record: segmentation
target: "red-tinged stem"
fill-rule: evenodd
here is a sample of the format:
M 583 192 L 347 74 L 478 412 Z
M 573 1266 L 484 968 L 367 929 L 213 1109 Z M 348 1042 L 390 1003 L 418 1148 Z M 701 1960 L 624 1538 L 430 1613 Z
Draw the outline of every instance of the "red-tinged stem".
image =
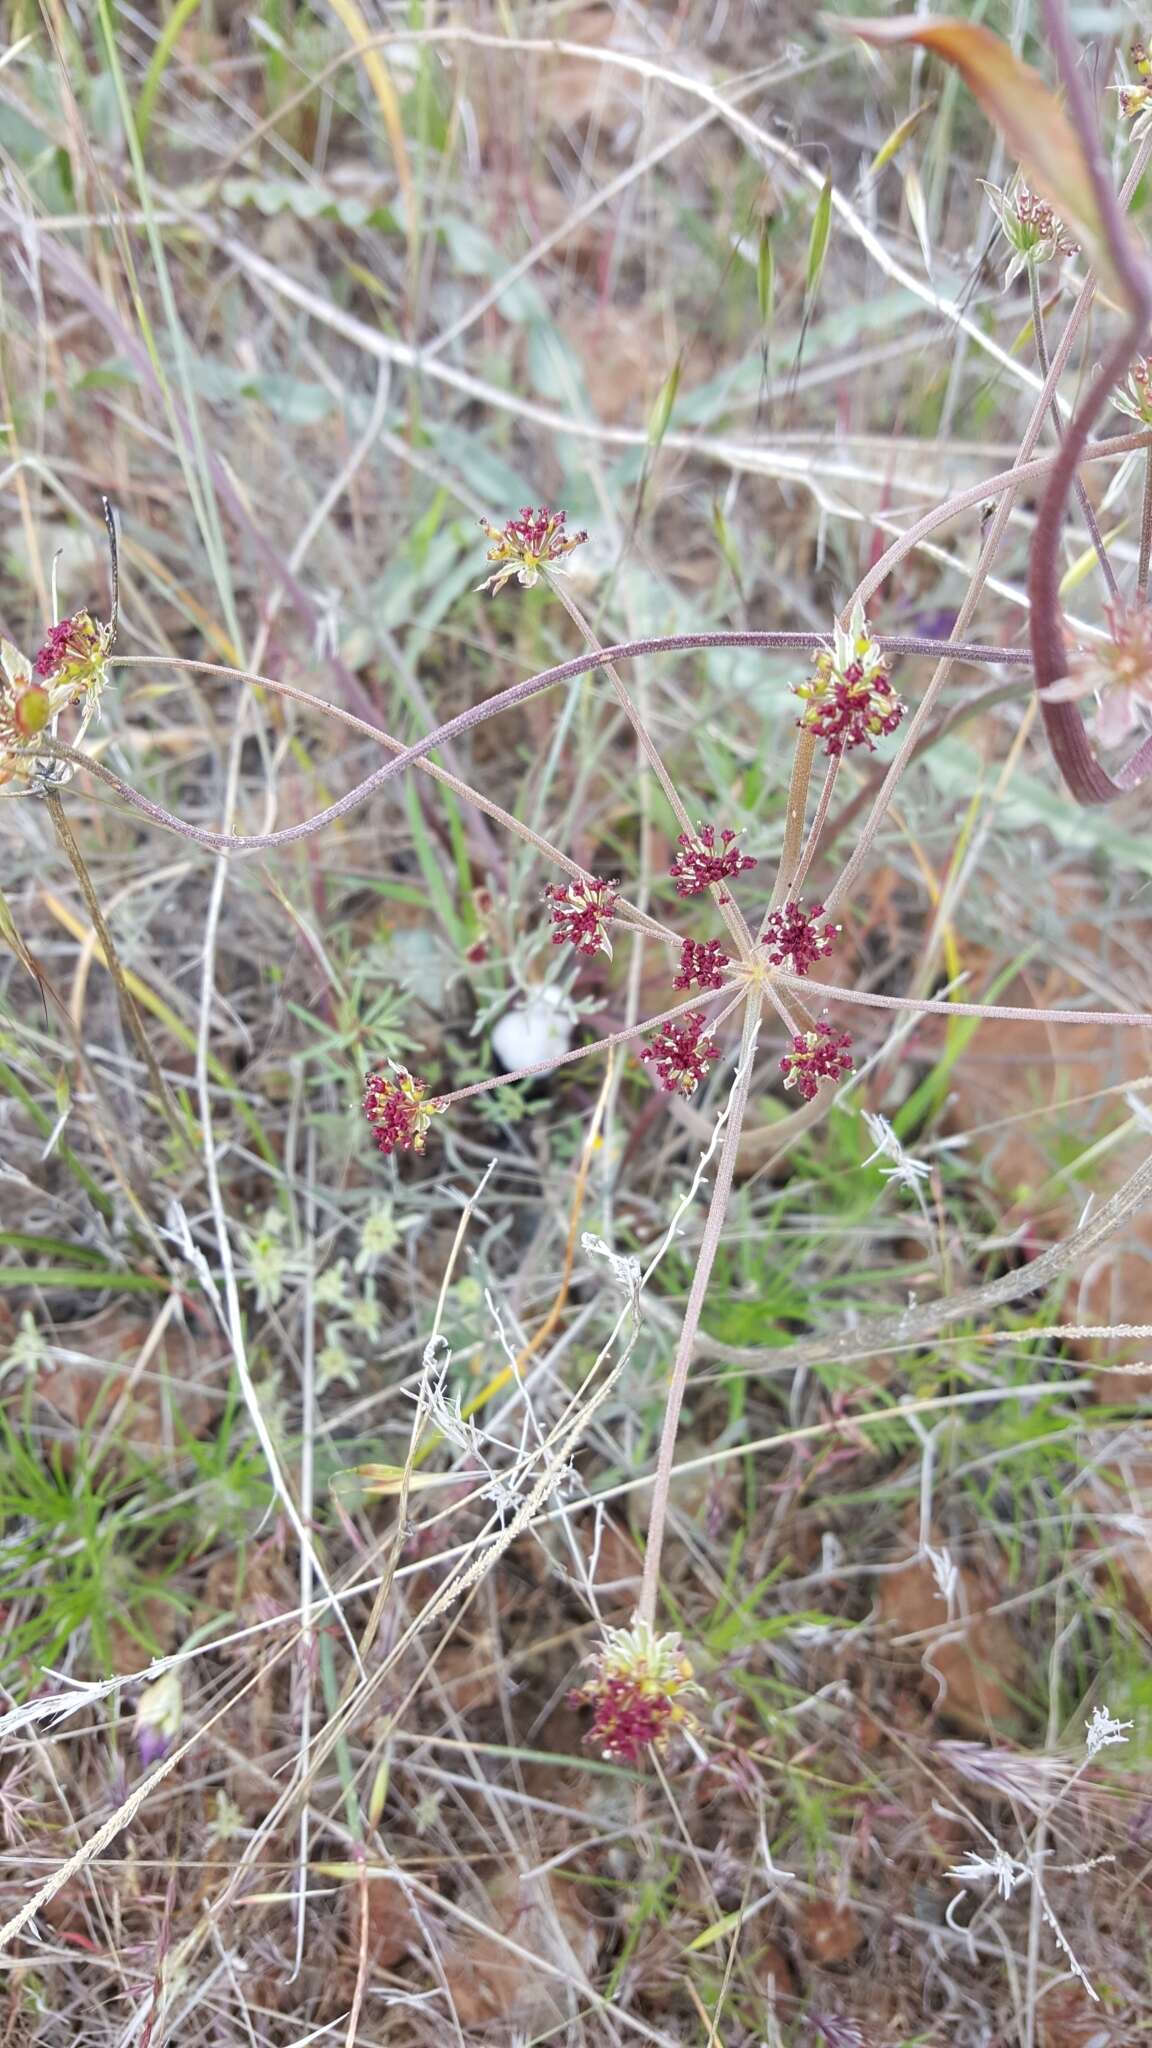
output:
M 59 741 L 37 743 L 38 754 L 67 760 L 88 770 L 153 823 L 211 851 L 236 856 L 298 842 L 355 809 L 389 781 L 439 747 L 503 711 L 537 696 L 556 684 L 593 671 L 607 662 L 647 654 L 690 651 L 706 646 L 793 647 L 819 648 L 823 644 L 816 634 L 746 633 L 676 635 L 630 642 L 574 658 L 516 684 L 467 709 L 406 748 L 325 809 L 299 824 L 268 833 L 243 836 L 212 832 L 187 823 L 136 790 L 94 758 Z M 879 643 L 886 651 L 896 654 L 938 654 L 943 643 L 925 638 L 899 636 Z M 981 647 L 963 650 L 959 658 L 1018 665 L 1031 659 L 1024 650 Z
M 1068 662 L 1061 621 L 1059 547 L 1065 503 L 1094 422 L 1145 337 L 1152 314 L 1152 274 L 1128 236 L 1109 172 L 1061 0 L 1043 0 L 1044 23 L 1065 90 L 1069 115 L 1081 143 L 1113 271 L 1128 302 L 1129 320 L 1072 420 L 1054 463 L 1038 511 L 1029 564 L 1028 589 L 1035 684 L 1052 753 L 1071 793 L 1084 805 L 1110 803 L 1147 776 L 1142 747 L 1115 779 L 1100 765 L 1090 744 L 1077 704 L 1053 702 L 1046 693 L 1067 674 Z

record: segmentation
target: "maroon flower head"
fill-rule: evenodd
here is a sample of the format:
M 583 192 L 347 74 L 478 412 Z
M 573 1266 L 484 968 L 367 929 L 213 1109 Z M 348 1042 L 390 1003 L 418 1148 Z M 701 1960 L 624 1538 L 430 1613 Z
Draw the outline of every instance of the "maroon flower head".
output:
M 833 646 L 818 654 L 814 673 L 806 682 L 792 686 L 805 705 L 797 725 L 825 742 L 826 755 L 837 758 L 863 744 L 873 751 L 877 739 L 896 730 L 906 710 L 890 681 L 888 663 L 859 606 L 848 629 L 836 624 Z
M 605 1757 L 634 1766 L 649 1748 L 663 1749 L 676 1730 L 693 1726 L 693 1715 L 684 1700 L 700 1691 L 693 1678 L 693 1669 L 676 1634 L 656 1636 L 649 1625 L 637 1620 L 627 1629 L 608 1628 L 592 1659 L 593 1671 L 586 1683 L 568 1696 L 573 1706 L 592 1706 L 593 1718 L 586 1741 Z
M 399 1149 L 423 1153 L 432 1115 L 437 1112 L 437 1104 L 426 1100 L 427 1084 L 413 1076 L 403 1067 L 392 1062 L 392 1075 L 375 1071 L 367 1077 L 363 1102 L 364 1113 L 373 1131 L 377 1148 L 388 1156 Z
M 814 1030 L 795 1035 L 789 1050 L 780 1061 L 785 1087 L 797 1086 L 805 1102 L 816 1097 L 820 1081 L 824 1079 L 835 1081 L 854 1071 L 854 1063 L 850 1055 L 851 1034 L 837 1030 L 825 1016 L 817 1021 Z
M 479 588 L 496 594 L 514 577 L 524 587 L 532 587 L 538 581 L 541 569 L 547 565 L 556 566 L 589 538 L 585 530 L 568 536 L 565 531 L 567 516 L 564 510 L 553 511 L 543 506 L 538 509 L 523 507 L 519 517 L 498 528 L 484 519 L 480 523 L 490 543 L 487 560 L 498 565 L 494 573 Z
M 842 928 L 839 924 L 819 923 L 824 907 L 822 902 L 816 902 L 807 913 L 799 902 L 787 901 L 769 915 L 761 942 L 769 949 L 769 959 L 774 966 L 788 967 L 798 975 L 806 974 L 817 961 L 828 954 Z
M 642 1061 L 654 1061 L 661 1086 L 665 1091 L 691 1096 L 715 1059 L 719 1057 L 720 1049 L 715 1041 L 705 1035 L 707 1020 L 704 1011 L 690 1011 L 680 1024 L 672 1022 L 665 1024 L 640 1056 Z
M 611 958 L 612 948 L 607 926 L 614 914 L 618 895 L 615 885 L 603 879 L 589 877 L 575 880 L 566 886 L 552 886 L 546 891 L 553 926 L 552 941 L 554 945 L 570 944 L 579 952 L 590 957 L 601 951 Z
M 87 671 L 107 656 L 111 635 L 101 629 L 85 610 L 58 622 L 50 628 L 43 644 L 36 654 L 33 665 L 36 675 L 44 680 L 75 670 L 79 681 L 83 680 Z
M 688 939 L 682 943 L 679 972 L 674 979 L 674 987 L 686 990 L 698 985 L 702 989 L 720 989 L 732 962 L 717 939 L 701 942 Z
M 756 859 L 741 853 L 736 843 L 737 834 L 727 827 L 719 833 L 719 845 L 715 826 L 701 826 L 697 837 L 682 833 L 677 840 L 679 849 L 672 862 L 670 871 L 680 897 L 690 897 L 756 866 Z

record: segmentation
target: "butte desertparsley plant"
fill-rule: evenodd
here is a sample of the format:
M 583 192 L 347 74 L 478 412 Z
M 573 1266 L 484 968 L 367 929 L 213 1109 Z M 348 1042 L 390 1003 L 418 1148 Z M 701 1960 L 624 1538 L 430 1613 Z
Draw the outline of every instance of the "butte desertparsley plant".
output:
M 1025 183 L 1019 181 L 1007 191 L 985 181 L 984 190 L 1011 253 L 1005 276 L 1005 284 L 1010 285 L 1018 274 L 1030 267 L 1050 261 L 1057 254 L 1071 256 L 1078 253 L 1079 245 L 1072 240 L 1051 205 L 1033 193 Z
M 496 595 L 514 578 L 524 588 L 534 587 L 546 567 L 555 572 L 574 551 L 588 541 L 586 530 L 568 536 L 565 531 L 567 516 L 564 510 L 553 511 L 543 506 L 538 509 L 523 507 L 519 516 L 499 528 L 484 519 L 479 523 L 490 542 L 487 561 L 499 565 L 478 589 Z
M 855 608 L 847 630 L 837 623 L 832 646 L 818 655 L 814 674 L 805 682 L 792 687 L 805 704 L 797 726 L 824 742 L 825 754 L 834 759 L 863 745 L 873 751 L 878 739 L 895 731 L 904 717 L 906 708 L 891 684 L 888 661 L 872 634 L 861 608 Z
M 428 1099 L 427 1084 L 413 1075 L 401 1065 L 391 1061 L 392 1077 L 378 1070 L 367 1075 L 362 1106 L 379 1151 L 387 1156 L 398 1151 L 424 1152 L 432 1117 L 439 1112 L 439 1102 Z
M 710 1066 L 720 1055 L 719 1043 L 706 1035 L 707 1019 L 703 1011 L 693 1010 L 680 1024 L 666 1023 L 640 1056 L 642 1061 L 654 1063 L 661 1087 L 668 1092 L 690 1097 L 706 1075 Z
M 722 988 L 733 964 L 718 940 L 698 941 L 687 939 L 682 944 L 678 971 L 673 980 L 673 988 L 687 990 L 697 986 L 704 991 Z
M 1122 119 L 1132 122 L 1131 136 L 1133 140 L 1140 140 L 1152 124 L 1152 61 L 1146 41 L 1137 37 L 1130 46 L 1130 59 L 1135 76 L 1134 85 L 1122 78 L 1116 86 L 1119 112 Z
M 591 1707 L 593 1718 L 585 1740 L 607 1760 L 636 1765 L 650 1747 L 661 1752 L 675 1734 L 693 1728 L 695 1719 L 686 1701 L 702 1693 L 677 1633 L 657 1635 L 649 1624 L 638 1617 L 629 1628 L 605 1628 L 600 1643 L 590 1659 L 593 1669 L 585 1683 L 568 1695 L 573 1705 Z

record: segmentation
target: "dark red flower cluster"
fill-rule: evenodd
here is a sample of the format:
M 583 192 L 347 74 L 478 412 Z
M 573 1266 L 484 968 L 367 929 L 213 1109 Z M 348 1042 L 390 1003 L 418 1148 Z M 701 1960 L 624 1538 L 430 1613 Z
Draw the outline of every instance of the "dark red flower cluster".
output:
M 687 939 L 682 944 L 679 972 L 674 979 L 674 987 L 686 990 L 698 985 L 702 989 L 717 989 L 722 986 L 731 962 L 718 940 L 698 941 Z
M 804 975 L 821 958 L 828 954 L 842 928 L 839 924 L 819 923 L 824 911 L 823 902 L 816 902 L 807 913 L 799 902 L 787 901 L 768 916 L 762 939 L 773 965 L 790 968 L 795 974 Z
M 87 612 L 81 612 L 55 623 L 49 630 L 45 641 L 35 656 L 34 669 L 37 676 L 47 679 L 70 667 L 84 668 L 107 651 L 102 641 L 100 630 Z
M 567 514 L 564 510 L 554 511 L 542 506 L 537 510 L 531 507 L 522 508 L 519 518 L 510 520 L 500 529 L 484 519 L 480 523 L 489 541 L 488 561 L 497 565 L 495 572 L 480 588 L 496 594 L 513 577 L 524 587 L 531 587 L 537 582 L 542 567 L 560 562 L 589 539 L 586 530 L 568 536 L 565 531 Z
M 837 1031 L 828 1018 L 820 1018 L 812 1031 L 794 1035 L 790 1049 L 779 1062 L 786 1087 L 797 1086 L 805 1102 L 816 1097 L 820 1081 L 824 1079 L 836 1081 L 855 1070 L 849 1050 L 853 1042 L 850 1033 Z
M 680 897 L 690 897 L 756 866 L 754 858 L 741 853 L 735 842 L 738 834 L 726 827 L 720 832 L 718 847 L 716 827 L 709 825 L 702 827 L 696 837 L 682 833 L 678 839 L 679 850 L 672 861 L 670 872 Z
M 864 744 L 873 751 L 877 739 L 896 730 L 903 718 L 905 708 L 887 676 L 876 674 L 869 677 L 859 664 L 853 662 L 843 674 L 831 677 L 819 700 L 813 701 L 798 723 L 826 743 L 825 752 L 833 758 Z
M 649 1748 L 663 1749 L 677 1730 L 694 1727 L 694 1717 L 686 1701 L 700 1691 L 678 1635 L 655 1636 L 651 1626 L 636 1619 L 629 1628 L 606 1628 L 600 1647 L 591 1659 L 594 1670 L 584 1685 L 569 1694 L 569 1704 L 593 1708 L 593 1720 L 586 1740 L 605 1757 L 635 1765 Z
M 427 1132 L 436 1106 L 427 1101 L 427 1084 L 413 1076 L 404 1067 L 394 1066 L 392 1073 L 374 1072 L 367 1077 L 363 1101 L 364 1113 L 372 1129 L 377 1147 L 382 1153 L 389 1155 L 398 1150 L 425 1151 Z
M 603 1757 L 633 1765 L 639 1762 L 650 1745 L 661 1747 L 682 1718 L 673 1701 L 662 1694 L 648 1692 L 632 1677 L 618 1676 L 601 1680 L 590 1699 L 588 1692 L 578 1690 L 569 1695 L 569 1703 L 576 1707 L 591 1704 L 594 1710 L 586 1741 Z
M 640 1055 L 642 1061 L 654 1061 L 661 1086 L 665 1091 L 690 1096 L 707 1073 L 710 1064 L 719 1057 L 720 1049 L 716 1042 L 705 1035 L 707 1020 L 704 1011 L 690 1011 L 681 1024 L 669 1023 L 661 1028 L 652 1042 Z
M 612 949 L 606 927 L 614 914 L 618 895 L 615 885 L 603 879 L 590 877 L 576 880 L 564 887 L 554 885 L 547 890 L 553 945 L 570 944 L 583 954 L 590 956 L 602 951 L 611 957 Z

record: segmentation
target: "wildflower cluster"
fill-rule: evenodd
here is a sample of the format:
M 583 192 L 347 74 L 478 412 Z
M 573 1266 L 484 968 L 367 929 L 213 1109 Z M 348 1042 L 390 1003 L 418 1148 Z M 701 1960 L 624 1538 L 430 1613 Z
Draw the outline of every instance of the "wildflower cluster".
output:
M 1055 254 L 1072 255 L 1078 253 L 1079 245 L 1070 238 L 1063 224 L 1050 205 L 1035 194 L 1021 181 L 1009 192 L 986 182 L 983 188 L 1012 254 L 1006 272 L 1005 283 L 1009 284 L 1028 266 L 1049 261 Z
M 606 1758 L 630 1764 L 637 1763 L 647 1748 L 664 1749 L 675 1731 L 693 1726 L 693 1717 L 684 1699 L 700 1693 L 678 1634 L 656 1635 L 649 1624 L 637 1619 L 629 1629 L 605 1629 L 602 1643 L 592 1657 L 593 1675 L 570 1695 L 571 1705 L 593 1707 L 593 1720 L 586 1740 Z
M 1152 427 L 1152 357 L 1139 357 L 1133 362 L 1126 383 L 1113 392 L 1112 402 L 1116 408 L 1143 426 Z
M 803 975 L 830 951 L 842 928 L 838 923 L 819 924 L 824 910 L 823 902 L 816 902 L 807 913 L 798 901 L 787 901 L 768 916 L 761 941 L 769 950 L 769 959 L 773 965 L 788 968 L 797 975 Z
M 850 1054 L 851 1034 L 836 1029 L 827 1018 L 820 1018 L 813 1030 L 797 1034 L 780 1062 L 785 1087 L 797 1086 L 805 1102 L 816 1097 L 821 1079 L 836 1081 L 855 1070 Z
M 427 1101 L 427 1083 L 416 1078 L 403 1066 L 390 1062 L 394 1079 L 381 1072 L 374 1072 L 367 1077 L 363 1101 L 364 1113 L 373 1131 L 377 1148 L 388 1156 L 399 1149 L 423 1153 L 432 1116 L 437 1113 L 437 1103 Z
M 543 567 L 556 565 L 589 539 L 586 530 L 570 535 L 565 533 L 567 515 L 564 510 L 554 511 L 542 506 L 537 510 L 524 506 L 518 518 L 508 521 L 503 528 L 497 528 L 486 520 L 479 522 L 489 541 L 488 561 L 500 565 L 478 589 L 497 594 L 512 578 L 528 589 L 537 583 Z
M 687 939 L 682 943 L 679 968 L 673 984 L 675 988 L 686 990 L 696 986 L 706 990 L 720 989 L 732 963 L 718 940 L 698 941 Z
M 89 691 L 98 695 L 104 684 L 114 635 L 113 626 L 95 621 L 85 609 L 54 624 L 34 660 L 36 676 L 68 684 L 74 692 Z
M 611 958 L 613 948 L 606 928 L 615 913 L 618 891 L 612 883 L 595 877 L 577 879 L 565 887 L 552 885 L 547 892 L 554 945 L 570 944 L 579 952 L 589 957 L 601 952 Z
M 668 1092 L 691 1096 L 708 1071 L 710 1064 L 719 1057 L 720 1049 L 716 1041 L 705 1035 L 707 1022 L 704 1011 L 690 1011 L 682 1023 L 667 1023 L 640 1055 L 642 1061 L 654 1061 L 661 1087 Z
M 837 622 L 832 647 L 818 654 L 815 672 L 806 682 L 792 687 L 805 706 L 797 724 L 824 742 L 827 756 L 837 758 L 863 744 L 873 751 L 877 739 L 893 732 L 900 724 L 906 708 L 891 684 L 888 663 L 872 633 L 859 606 L 846 630 Z
M 737 835 L 730 827 L 720 831 L 718 844 L 716 828 L 710 824 L 701 827 L 696 837 L 682 832 L 678 839 L 678 850 L 669 869 L 679 896 L 688 898 L 757 866 L 756 859 L 741 853 L 736 843 Z
M 1152 608 L 1145 604 L 1129 608 L 1119 603 L 1106 606 L 1110 637 L 1078 649 L 1070 656 L 1068 674 L 1046 692 L 1050 700 L 1066 702 L 1094 694 L 1100 699 L 1094 727 L 1097 739 L 1104 746 L 1119 744 L 1142 726 L 1143 714 L 1152 709 Z
M 80 742 L 98 709 L 113 638 L 113 626 L 96 623 L 86 611 L 55 624 L 32 662 L 8 641 L 0 641 L 0 793 L 18 795 L 55 787 L 71 779 L 72 765 L 36 752 L 36 742 L 46 736 L 54 738 L 62 712 L 80 706 L 81 716 L 75 740 Z
M 1134 140 L 1139 139 L 1146 131 L 1152 116 L 1152 62 L 1147 45 L 1142 39 L 1135 39 L 1130 48 L 1130 57 L 1136 76 L 1136 85 L 1130 86 L 1124 81 L 1117 88 L 1120 117 L 1134 122 L 1132 134 Z

